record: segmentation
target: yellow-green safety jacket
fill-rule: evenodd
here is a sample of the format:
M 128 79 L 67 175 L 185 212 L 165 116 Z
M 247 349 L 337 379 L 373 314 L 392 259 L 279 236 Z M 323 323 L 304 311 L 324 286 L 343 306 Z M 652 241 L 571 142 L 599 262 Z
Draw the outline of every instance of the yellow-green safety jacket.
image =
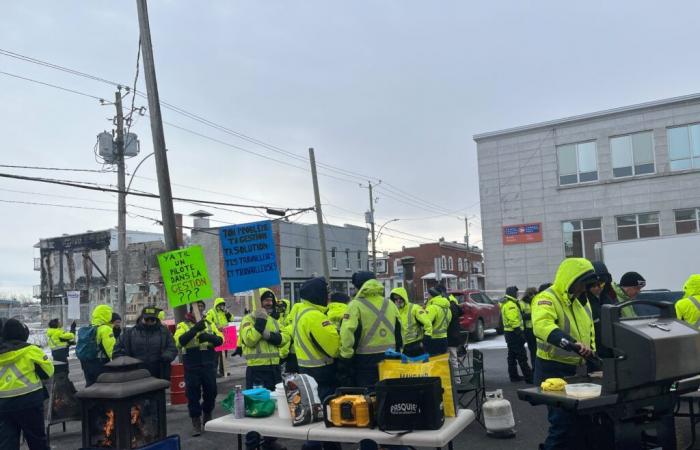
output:
M 524 324 L 519 300 L 511 296 L 506 295 L 502 304 L 501 311 L 503 325 L 504 331 L 524 330 Z
M 52 362 L 38 346 L 12 340 L 0 343 L 0 401 L 4 402 L 7 399 L 18 397 L 38 391 L 42 389 L 42 382 L 37 372 L 37 368 L 44 372 L 49 378 L 54 372 L 54 367 Z
M 306 300 L 301 300 L 299 309 L 297 308 L 291 324 L 287 327 L 287 331 L 293 338 L 293 344 L 299 366 L 308 368 L 325 366 L 333 364 L 334 360 L 338 355 L 340 343 L 340 338 L 336 326 L 325 314 L 328 308 L 314 304 Z
M 618 284 L 613 282 L 612 287 L 616 295 L 617 299 L 617 303 L 621 303 L 630 300 L 630 298 Z M 637 315 L 632 305 L 623 308 L 620 312 L 620 316 L 624 318 L 637 317 Z
M 336 302 L 328 302 L 328 309 L 326 315 L 331 320 L 338 330 L 339 330 L 343 318 L 347 310 L 348 305 L 346 303 Z
M 340 356 L 344 358 L 351 358 L 354 354 L 361 355 L 380 354 L 391 348 L 397 349 L 396 336 L 396 327 L 399 320 L 399 313 L 394 302 L 384 298 L 384 285 L 375 279 L 370 279 L 360 288 L 356 296 L 348 303 L 348 307 L 341 325 L 340 334 L 341 341 L 340 348 Z M 356 341 L 355 331 L 361 329 L 359 340 Z
M 590 304 L 583 305 L 576 299 L 570 298 L 568 292 L 570 287 L 576 279 L 585 274 L 594 270 L 592 264 L 585 258 L 567 258 L 559 265 L 553 285 L 546 290 L 540 293 L 533 299 L 532 308 L 533 329 L 537 340 L 537 358 L 573 365 L 579 365 L 584 363 L 583 358 L 576 354 L 562 349 L 554 345 L 547 340 L 553 331 L 560 330 L 595 351 L 595 333 Z
M 531 307 L 531 303 L 528 301 L 521 300 L 517 301 L 521 311 L 525 329 L 532 329 L 533 325 L 532 326 Z
M 447 338 L 448 327 L 453 315 L 450 310 L 450 300 L 442 296 L 435 296 L 428 301 L 426 305 L 426 309 L 428 317 L 432 325 L 432 332 L 431 337 L 434 339 L 440 339 Z
M 219 330 L 225 326 L 228 326 L 229 322 L 225 312 L 220 310 L 218 306 L 225 303 L 225 299 L 221 298 L 216 298 L 214 302 L 214 307 L 207 311 L 206 316 L 205 316 L 207 320 L 215 325 Z
M 112 308 L 107 305 L 99 305 L 92 311 L 91 324 L 93 326 L 97 326 L 96 339 L 98 350 L 98 359 L 112 359 L 112 354 L 116 342 L 111 324 L 112 312 Z
M 402 308 L 398 308 L 402 327 L 403 343 L 404 347 L 408 345 L 422 340 L 424 335 L 431 336 L 433 331 L 432 324 L 427 312 L 420 306 L 409 302 L 407 291 L 402 287 L 392 289 L 391 294 L 395 294 L 400 296 L 404 300 L 404 304 Z
M 700 274 L 692 274 L 687 280 L 684 285 L 684 296 L 682 299 L 675 303 L 675 308 L 678 319 L 682 320 L 699 329 L 700 329 Z
M 218 364 L 218 358 L 217 353 L 213 350 L 216 346 L 212 343 L 207 341 L 200 341 L 200 336 L 205 333 L 217 336 L 223 340 L 223 334 L 213 323 L 205 318 L 205 327 L 203 331 L 198 332 L 183 346 L 180 340 L 183 335 L 191 330 L 195 323 L 186 320 L 178 323 L 174 334 L 174 338 L 177 347 L 181 354 L 186 367 L 191 366 L 210 365 L 214 365 Z
M 51 350 L 56 350 L 68 347 L 70 345 L 75 342 L 76 337 L 73 333 L 67 332 L 60 328 L 47 328 L 47 336 L 48 344 Z
M 279 322 L 270 315 L 267 316 L 265 329 L 262 334 L 257 331 L 254 326 L 256 320 L 253 314 L 248 314 L 243 319 L 240 325 L 240 341 L 242 345 L 243 356 L 246 360 L 248 366 L 258 366 L 279 365 L 280 359 L 287 356 L 289 349 L 290 336 L 285 328 L 279 326 Z M 270 333 L 280 333 L 282 340 L 279 345 L 275 345 L 265 340 Z

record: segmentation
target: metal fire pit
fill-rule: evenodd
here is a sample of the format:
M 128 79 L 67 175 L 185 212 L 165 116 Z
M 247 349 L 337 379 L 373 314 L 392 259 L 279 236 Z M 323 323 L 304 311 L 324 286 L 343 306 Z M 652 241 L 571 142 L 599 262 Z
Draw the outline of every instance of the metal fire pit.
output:
M 105 365 L 110 372 L 102 373 L 94 384 L 75 395 L 81 400 L 82 414 L 82 447 L 95 448 L 132 449 L 164 439 L 167 433 L 165 405 L 165 390 L 170 384 L 166 381 L 152 377 L 146 369 L 138 369 L 141 360 L 129 357 L 119 357 Z
M 54 361 L 54 375 L 44 383 L 48 393 L 48 400 L 45 409 L 45 418 L 47 439 L 50 441 L 50 429 L 52 425 L 61 423 L 63 426 L 63 431 L 66 431 L 65 423 L 69 421 L 77 421 L 81 420 L 81 412 L 80 403 L 76 396 L 76 390 L 73 384 L 68 377 L 68 366 L 65 362 Z

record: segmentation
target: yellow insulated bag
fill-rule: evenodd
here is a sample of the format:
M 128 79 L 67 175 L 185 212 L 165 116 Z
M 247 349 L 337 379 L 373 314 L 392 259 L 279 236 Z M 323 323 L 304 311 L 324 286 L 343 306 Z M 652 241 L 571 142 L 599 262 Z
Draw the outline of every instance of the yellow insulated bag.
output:
M 399 360 L 390 359 L 382 361 L 379 365 L 379 380 L 421 377 L 440 377 L 443 393 L 444 413 L 445 417 L 455 417 L 456 413 L 455 400 L 453 388 L 448 354 L 433 356 L 428 361 L 414 362 L 403 362 Z

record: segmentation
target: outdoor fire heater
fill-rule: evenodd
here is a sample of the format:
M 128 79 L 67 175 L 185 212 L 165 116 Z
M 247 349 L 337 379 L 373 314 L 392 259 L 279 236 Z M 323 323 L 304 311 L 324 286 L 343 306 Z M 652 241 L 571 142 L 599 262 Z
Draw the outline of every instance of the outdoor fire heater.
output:
M 170 385 L 167 381 L 152 377 L 147 370 L 138 368 L 142 361 L 129 357 L 119 357 L 106 364 L 108 372 L 101 374 L 95 384 L 75 394 L 81 400 L 82 420 L 82 447 L 93 448 L 133 449 L 164 439 L 166 435 L 165 389 Z
M 566 381 L 572 383 L 584 382 L 602 385 L 602 395 L 586 398 L 575 398 L 563 392 L 544 391 L 539 387 L 518 390 L 518 397 L 534 405 L 550 405 L 568 410 L 588 419 L 589 427 L 586 438 L 592 441 L 589 448 L 641 449 L 646 448 L 676 449 L 676 438 L 674 416 L 675 401 L 678 395 L 697 390 L 700 385 L 700 334 L 697 329 L 675 318 L 674 304 L 637 301 L 602 306 L 601 315 L 602 345 L 607 351 L 602 352 L 603 378 L 573 377 Z M 622 308 L 636 303 L 653 305 L 660 308 L 660 315 L 621 319 Z

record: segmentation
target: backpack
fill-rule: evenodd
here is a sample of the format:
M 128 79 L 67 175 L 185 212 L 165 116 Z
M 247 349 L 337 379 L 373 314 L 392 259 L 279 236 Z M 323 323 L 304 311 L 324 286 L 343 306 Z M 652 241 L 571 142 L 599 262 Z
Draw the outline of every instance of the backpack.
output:
M 87 326 L 85 327 L 81 327 L 78 331 L 78 341 L 75 350 L 77 358 L 82 361 L 90 361 L 98 359 L 97 332 L 98 326 Z

